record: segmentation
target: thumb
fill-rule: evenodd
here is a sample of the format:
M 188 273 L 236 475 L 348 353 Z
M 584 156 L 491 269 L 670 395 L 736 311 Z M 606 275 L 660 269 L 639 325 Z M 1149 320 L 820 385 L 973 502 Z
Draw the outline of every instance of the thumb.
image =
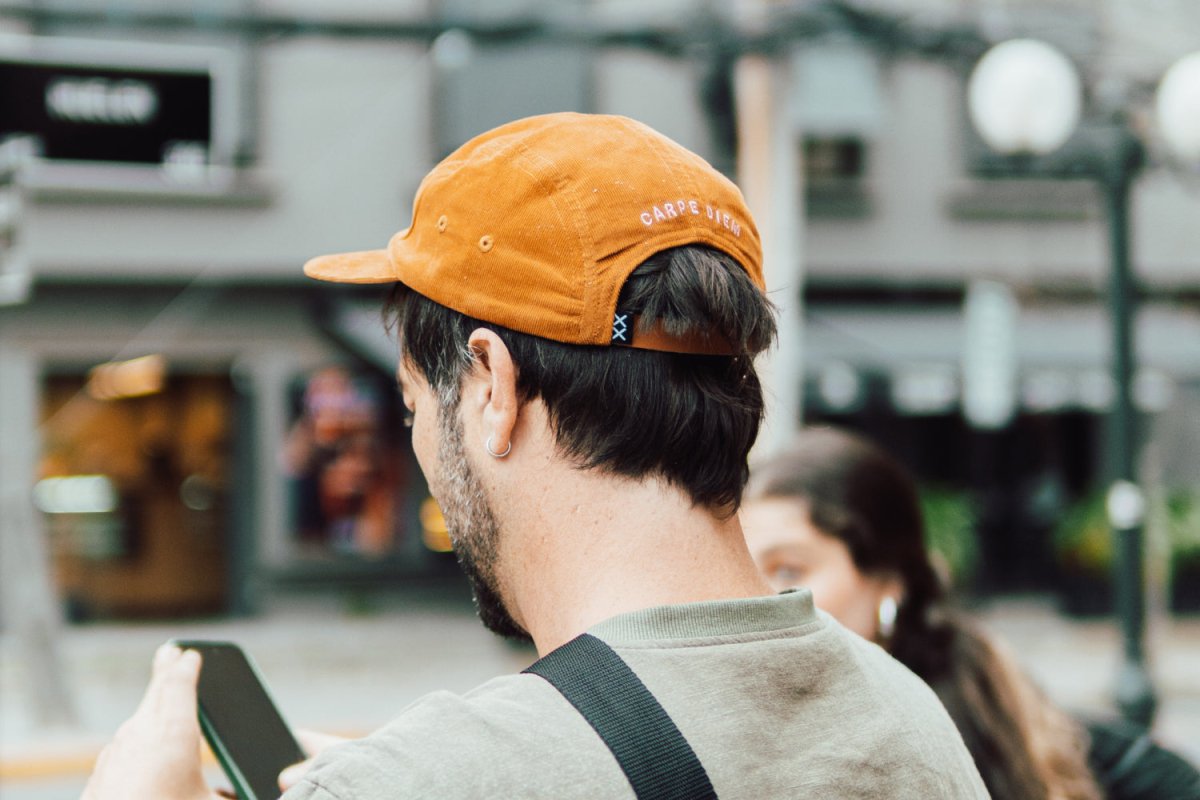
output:
M 279 775 L 277 780 L 281 791 L 286 792 L 300 781 L 313 765 L 314 758 L 310 758 L 306 760 L 285 768 Z
M 196 709 L 195 691 L 200 669 L 200 655 L 194 651 L 183 651 L 169 643 L 158 648 L 153 659 L 151 678 L 138 709 L 141 714 L 157 714 L 165 707 L 179 707 L 183 713 L 194 714 Z

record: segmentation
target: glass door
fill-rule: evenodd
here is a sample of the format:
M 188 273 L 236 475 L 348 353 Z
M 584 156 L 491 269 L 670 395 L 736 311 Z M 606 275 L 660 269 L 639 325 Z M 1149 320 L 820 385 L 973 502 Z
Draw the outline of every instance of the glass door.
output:
M 168 374 L 162 362 L 142 362 L 146 374 L 139 379 L 126 364 L 95 368 L 87 374 L 58 374 L 45 377 L 42 396 L 42 454 L 34 500 L 44 517 L 54 561 L 58 589 L 72 620 L 217 614 L 225 610 L 230 542 L 230 457 L 235 393 L 228 375 Z

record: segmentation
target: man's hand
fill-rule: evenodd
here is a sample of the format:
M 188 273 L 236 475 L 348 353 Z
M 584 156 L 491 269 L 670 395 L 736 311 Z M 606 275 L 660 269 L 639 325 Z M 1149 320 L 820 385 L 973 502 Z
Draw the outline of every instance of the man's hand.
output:
M 201 663 L 200 654 L 194 651 L 183 652 L 171 645 L 163 645 L 155 654 L 151 681 L 138 709 L 120 728 L 113 739 L 101 753 L 81 800 L 115 800 L 129 798 L 155 798 L 159 800 L 212 800 L 218 796 L 205 785 L 201 767 L 201 734 L 197 717 L 196 689 Z

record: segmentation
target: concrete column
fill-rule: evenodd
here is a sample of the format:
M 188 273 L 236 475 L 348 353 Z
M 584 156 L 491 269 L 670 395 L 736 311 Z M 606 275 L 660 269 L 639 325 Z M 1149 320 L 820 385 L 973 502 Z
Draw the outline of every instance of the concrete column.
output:
M 237 364 L 238 383 L 245 381 L 250 394 L 256 431 L 253 449 L 257 462 L 255 521 L 257 525 L 258 563 L 265 566 L 280 566 L 288 561 L 291 551 L 291 533 L 288 529 L 287 498 L 279 460 L 283 447 L 289 422 L 288 391 L 290 380 L 303 369 L 304 365 L 293 358 L 273 352 L 252 354 Z
M 736 83 L 738 131 L 738 180 L 759 227 L 764 249 L 764 273 L 769 297 L 778 309 L 779 345 L 758 362 L 767 403 L 767 416 L 752 456 L 755 461 L 766 458 L 788 442 L 797 431 L 802 410 L 802 302 L 803 274 L 801 248 L 804 219 L 802 166 L 800 162 L 799 138 L 791 108 L 791 70 L 788 58 L 769 59 L 763 56 L 744 57 L 737 66 Z
M 33 505 L 32 493 L 38 458 L 38 369 L 31 354 L 11 345 L 0 344 L 0 619 L 17 652 L 33 720 L 41 726 L 73 724 L 78 718 L 58 649 L 59 633 L 62 625 L 61 612 L 54 588 L 46 538 L 40 516 Z

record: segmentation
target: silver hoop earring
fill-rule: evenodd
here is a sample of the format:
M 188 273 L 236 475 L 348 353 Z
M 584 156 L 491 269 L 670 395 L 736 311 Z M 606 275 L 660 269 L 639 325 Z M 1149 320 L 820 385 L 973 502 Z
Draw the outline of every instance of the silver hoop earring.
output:
M 898 609 L 896 600 L 890 596 L 885 596 L 880 602 L 878 609 L 878 634 L 880 639 L 885 642 L 891 639 L 895 630 L 895 625 Z
M 498 453 L 493 450 L 492 443 L 492 436 L 489 436 L 485 444 L 485 448 L 488 454 L 493 457 L 498 459 L 506 457 L 511 452 L 512 446 L 511 439 L 509 442 L 504 452 Z

